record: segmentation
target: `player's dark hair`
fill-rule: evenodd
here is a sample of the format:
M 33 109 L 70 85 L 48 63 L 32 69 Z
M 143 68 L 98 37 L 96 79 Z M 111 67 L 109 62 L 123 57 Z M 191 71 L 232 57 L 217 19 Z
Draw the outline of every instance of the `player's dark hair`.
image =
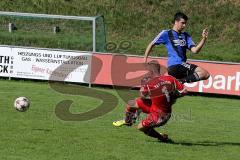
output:
M 148 66 L 151 70 L 160 74 L 160 65 L 158 61 L 157 60 L 153 60 L 147 63 Z
M 187 15 L 185 15 L 185 14 L 181 12 L 177 12 L 174 16 L 173 24 L 175 21 L 179 21 L 181 18 L 185 20 L 186 22 L 188 19 Z

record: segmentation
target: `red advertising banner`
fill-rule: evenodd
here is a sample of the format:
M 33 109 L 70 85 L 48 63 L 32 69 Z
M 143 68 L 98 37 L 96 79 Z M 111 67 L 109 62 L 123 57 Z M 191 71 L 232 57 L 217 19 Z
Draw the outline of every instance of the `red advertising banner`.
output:
M 146 72 L 144 68 L 143 57 L 138 56 L 122 55 L 117 55 L 105 53 L 93 53 L 92 57 L 91 76 L 91 84 L 97 84 L 112 85 L 121 86 L 136 87 L 140 85 L 140 80 Z M 189 91 L 195 92 L 212 93 L 217 94 L 236 95 L 240 96 L 240 63 L 226 63 L 206 61 L 200 61 L 190 60 L 187 62 L 195 64 L 204 68 L 209 72 L 211 76 L 208 80 L 186 84 L 185 85 Z M 156 58 L 152 57 L 152 59 L 158 60 L 162 67 L 160 72 L 163 74 L 167 74 L 166 66 L 167 60 L 166 58 Z
M 208 80 L 193 83 L 187 84 L 186 85 L 189 89 L 189 91 L 200 92 L 208 93 L 227 94 L 232 95 L 236 95 L 240 96 L 240 64 L 217 63 L 215 62 L 202 62 L 190 61 L 188 62 L 193 63 L 206 69 L 210 74 L 211 75 Z

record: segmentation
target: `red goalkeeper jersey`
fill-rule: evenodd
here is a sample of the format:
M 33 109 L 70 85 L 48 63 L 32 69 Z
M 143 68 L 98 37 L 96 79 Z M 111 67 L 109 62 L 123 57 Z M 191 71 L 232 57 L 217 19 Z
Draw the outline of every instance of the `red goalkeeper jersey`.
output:
M 171 107 L 172 105 L 175 101 L 177 97 L 176 94 L 177 93 L 182 94 L 185 89 L 183 84 L 178 81 L 178 80 L 171 76 L 158 76 L 151 79 L 146 83 L 141 86 L 140 92 L 141 96 L 146 98 L 151 99 L 152 103 L 151 110 L 153 111 L 157 111 L 161 110 L 162 112 L 169 113 L 171 112 Z

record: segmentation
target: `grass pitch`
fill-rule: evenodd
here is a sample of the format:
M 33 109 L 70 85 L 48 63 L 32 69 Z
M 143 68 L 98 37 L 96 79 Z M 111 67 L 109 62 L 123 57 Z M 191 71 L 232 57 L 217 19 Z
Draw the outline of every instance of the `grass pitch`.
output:
M 175 144 L 164 144 L 144 135 L 138 131 L 135 126 L 131 127 L 124 127 L 116 128 L 112 126 L 112 121 L 122 118 L 124 102 L 119 98 L 118 106 L 108 113 L 100 117 L 87 121 L 81 121 L 69 122 L 60 120 L 55 113 L 55 105 L 62 100 L 69 99 L 74 101 L 70 110 L 74 113 L 85 112 L 97 107 L 102 101 L 91 97 L 68 95 L 56 92 L 45 82 L 16 81 L 0 80 L 0 84 L 1 88 L 0 93 L 0 119 L 1 123 L 0 128 L 0 159 L 7 160 L 42 160 L 46 159 L 57 160 L 67 159 L 72 160 L 93 160 L 97 159 L 108 160 L 117 160 L 126 159 L 131 160 L 162 159 L 202 159 L 206 160 L 215 159 L 223 159 L 230 160 L 239 159 L 240 153 L 240 131 L 239 127 L 240 121 L 239 117 L 240 113 L 239 99 L 218 98 L 197 96 L 187 96 L 178 100 L 173 109 L 173 114 L 172 118 L 166 126 L 157 130 L 168 134 L 175 142 Z M 18 112 L 13 107 L 13 100 L 19 96 L 25 96 L 29 98 L 31 102 L 30 109 L 26 112 Z M 96 88 L 99 90 L 118 96 L 115 90 Z

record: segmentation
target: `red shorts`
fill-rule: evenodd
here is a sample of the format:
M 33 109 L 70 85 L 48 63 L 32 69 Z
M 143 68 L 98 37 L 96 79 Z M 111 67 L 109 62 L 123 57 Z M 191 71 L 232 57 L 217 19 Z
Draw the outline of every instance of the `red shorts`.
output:
M 170 118 L 171 117 L 171 113 L 166 113 L 159 109 L 159 107 L 153 104 L 151 99 L 137 98 L 135 101 L 137 106 L 143 111 L 143 112 L 148 114 L 146 118 L 141 122 L 144 127 L 156 127 L 161 126 L 167 123 L 167 122 Z
M 154 112 L 150 112 L 144 120 L 142 120 L 142 123 L 141 121 L 143 127 L 158 127 L 163 125 L 167 123 L 167 122 L 170 118 L 171 117 L 171 113 L 165 113 L 161 111 L 157 112 L 153 111 Z
M 137 107 L 141 109 L 142 111 L 142 112 L 146 113 L 150 113 L 150 107 L 152 106 L 152 102 L 151 99 L 137 98 L 135 101 Z

